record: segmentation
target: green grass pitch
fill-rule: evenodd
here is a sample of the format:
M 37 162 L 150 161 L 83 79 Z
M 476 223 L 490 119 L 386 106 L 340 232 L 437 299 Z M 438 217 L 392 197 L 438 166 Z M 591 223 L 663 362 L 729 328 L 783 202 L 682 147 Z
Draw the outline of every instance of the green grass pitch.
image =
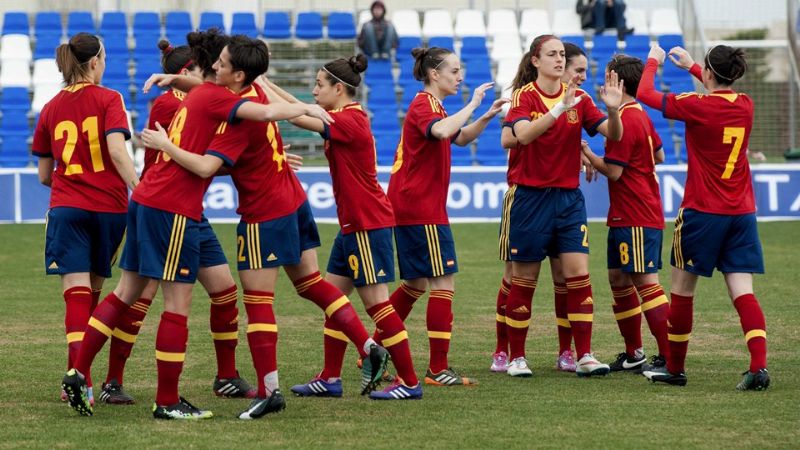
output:
M 422 402 L 375 402 L 359 396 L 355 350 L 348 350 L 344 374 L 345 396 L 341 399 L 304 399 L 287 396 L 287 410 L 257 421 L 241 422 L 234 417 L 249 401 L 216 398 L 210 390 L 215 371 L 214 353 L 208 328 L 208 298 L 199 286 L 195 290 L 187 358 L 181 382 L 181 394 L 197 405 L 215 412 L 213 420 L 192 423 L 154 422 L 150 410 L 155 391 L 154 335 L 162 306 L 160 294 L 154 303 L 128 365 L 124 386 L 139 402 L 132 406 L 96 405 L 94 418 L 80 417 L 59 400 L 60 381 L 65 369 L 64 307 L 58 277 L 45 277 L 43 266 L 44 225 L 3 225 L 0 233 L 0 448 L 106 448 L 116 445 L 132 448 L 487 448 L 574 447 L 795 448 L 800 437 L 800 356 L 796 353 L 800 337 L 800 304 L 797 293 L 800 228 L 797 222 L 760 223 L 768 274 L 756 277 L 756 291 L 767 317 L 770 372 L 774 383 L 767 392 L 736 392 L 735 386 L 749 362 L 737 315 L 729 300 L 720 275 L 701 280 L 695 302 L 695 323 L 687 363 L 688 385 L 684 388 L 649 384 L 643 377 L 624 373 L 597 379 L 584 379 L 554 371 L 557 343 L 549 269 L 544 267 L 535 297 L 527 351 L 534 378 L 518 379 L 488 372 L 494 344 L 494 303 L 502 269 L 496 255 L 497 224 L 453 225 L 461 272 L 456 276 L 455 321 L 450 357 L 451 365 L 482 383 L 474 388 L 425 388 Z M 322 367 L 322 314 L 310 303 L 298 297 L 283 273 L 274 300 L 279 329 L 280 382 L 285 393 L 291 385 L 307 381 Z M 624 347 L 612 315 L 605 266 L 605 225 L 590 224 L 591 270 L 595 302 L 593 351 L 607 363 Z M 423 376 L 428 359 L 423 296 L 407 322 L 417 373 Z M 254 374 L 242 325 L 237 356 L 241 374 L 254 383 Z M 214 225 L 231 261 L 234 253 L 235 225 Z M 323 267 L 337 227 L 323 224 L 320 260 Z M 105 374 L 108 350 L 104 348 L 92 370 L 99 385 Z M 665 233 L 663 284 L 668 290 L 670 226 Z M 646 350 L 653 352 L 655 344 L 646 327 L 642 330 Z M 358 311 L 368 320 L 356 295 L 352 297 Z M 240 302 L 240 324 L 247 322 Z M 116 284 L 109 279 L 104 294 Z

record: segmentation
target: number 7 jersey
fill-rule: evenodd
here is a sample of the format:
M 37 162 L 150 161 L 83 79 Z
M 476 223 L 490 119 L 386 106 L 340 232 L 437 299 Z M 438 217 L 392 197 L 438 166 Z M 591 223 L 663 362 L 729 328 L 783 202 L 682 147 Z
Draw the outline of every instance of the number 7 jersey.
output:
M 746 95 L 729 90 L 718 90 L 706 95 L 697 93 L 671 94 L 664 96 L 663 112 L 666 118 L 681 120 L 686 123 L 686 136 L 688 152 L 688 170 L 682 207 L 715 214 L 736 215 L 752 213 L 756 211 L 750 169 L 746 153 L 753 122 L 754 109 L 752 100 Z

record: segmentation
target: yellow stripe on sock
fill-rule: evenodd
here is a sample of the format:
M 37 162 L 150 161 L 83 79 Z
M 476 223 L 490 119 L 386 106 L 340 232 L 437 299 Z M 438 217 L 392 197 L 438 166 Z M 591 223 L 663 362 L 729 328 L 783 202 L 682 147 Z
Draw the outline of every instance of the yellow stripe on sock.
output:
M 499 314 L 496 314 L 496 321 L 500 323 L 506 323 L 507 319 L 507 317 Z
M 272 332 L 277 333 L 278 329 L 277 324 L 259 323 L 249 323 L 246 331 L 247 333 L 260 332 Z
M 121 340 L 128 343 L 132 344 L 136 343 L 137 335 L 127 333 L 118 328 L 115 328 L 112 334 L 113 337 Z
M 435 331 L 428 330 L 427 333 L 429 338 L 440 339 L 447 339 L 447 340 L 451 339 L 451 332 L 447 332 Z
M 618 321 L 626 319 L 635 316 L 640 315 L 642 311 L 641 307 L 638 306 L 629 310 L 614 314 L 616 320 Z
M 516 328 L 525 328 L 529 327 L 530 321 L 530 319 L 522 321 L 520 321 L 506 317 L 506 324 L 511 327 Z
M 556 322 L 557 326 L 558 326 L 566 328 L 571 328 L 571 326 L 569 320 L 564 318 L 556 318 Z
M 185 353 L 164 352 L 156 350 L 156 359 L 160 361 L 169 362 L 185 362 Z
M 328 328 L 324 328 L 324 332 L 323 330 L 324 335 L 328 336 L 332 338 L 337 339 L 344 342 L 350 342 L 347 336 L 342 332 L 337 330 L 333 330 Z
M 382 339 L 383 347 L 387 348 L 400 342 L 407 339 L 408 335 L 406 330 L 403 330 L 395 335 L 388 338 Z
M 237 340 L 238 338 L 238 331 L 233 331 L 235 332 L 211 332 L 211 333 L 213 340 Z M 248 328 L 249 330 L 249 325 Z
M 688 341 L 690 337 L 690 333 L 686 333 L 688 334 L 668 334 L 668 340 L 674 342 L 686 342 Z
M 763 337 L 765 340 L 767 336 L 765 330 L 757 329 L 755 329 L 750 331 L 745 334 L 745 341 L 747 342 L 752 339 L 754 338 Z
M 81 342 L 83 339 L 85 333 L 83 332 L 72 332 L 66 334 L 66 339 L 68 344 L 70 344 L 76 342 Z
M 331 304 L 325 309 L 325 315 L 330 318 L 336 311 L 348 304 L 349 304 L 349 300 L 346 296 L 342 296 Z
M 573 314 L 568 314 L 568 320 L 571 322 L 592 322 L 593 320 L 593 314 L 591 313 L 586 314 L 584 313 L 577 313 Z
M 88 325 L 100 332 L 106 336 L 111 338 L 112 333 L 111 329 L 103 323 L 97 319 L 93 317 L 91 317 L 88 323 Z
M 645 312 L 649 310 L 668 303 L 668 301 L 665 295 L 662 295 L 650 300 L 642 303 L 641 308 L 642 312 Z

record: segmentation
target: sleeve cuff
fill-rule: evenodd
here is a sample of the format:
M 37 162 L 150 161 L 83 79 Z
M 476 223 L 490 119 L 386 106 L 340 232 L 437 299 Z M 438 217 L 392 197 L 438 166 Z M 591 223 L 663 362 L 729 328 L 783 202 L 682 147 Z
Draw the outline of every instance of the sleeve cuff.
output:
M 225 155 L 217 151 L 213 150 L 207 150 L 205 154 L 214 156 L 219 158 L 223 161 L 223 165 L 227 167 L 231 167 L 234 165 L 234 161 Z
M 113 133 L 122 133 L 125 137 L 126 141 L 130 139 L 131 137 L 131 131 L 126 128 L 111 128 L 113 129 L 106 130 L 105 135 L 106 137 Z
M 628 163 L 613 159 L 604 156 L 603 160 L 608 164 L 612 164 L 617 165 L 623 167 L 628 167 Z
M 240 106 L 246 102 L 250 100 L 246 99 L 240 99 L 234 106 L 230 112 L 228 118 L 227 122 L 231 124 L 237 123 L 238 119 L 236 118 L 236 114 Z
M 39 158 L 53 158 L 53 157 L 52 153 L 39 153 L 35 151 L 32 151 L 32 155 Z
M 432 128 L 437 122 L 441 120 L 441 118 L 436 118 L 431 121 L 428 126 L 427 126 L 425 135 L 427 140 L 436 140 L 436 139 L 432 134 Z
M 592 137 L 594 137 L 598 132 L 598 127 L 609 118 L 603 117 L 595 123 L 588 128 L 586 130 L 587 134 Z
M 323 126 L 323 132 L 319 133 L 322 138 L 326 140 L 330 140 L 330 134 L 331 136 L 330 129 L 330 125 L 324 123 Z

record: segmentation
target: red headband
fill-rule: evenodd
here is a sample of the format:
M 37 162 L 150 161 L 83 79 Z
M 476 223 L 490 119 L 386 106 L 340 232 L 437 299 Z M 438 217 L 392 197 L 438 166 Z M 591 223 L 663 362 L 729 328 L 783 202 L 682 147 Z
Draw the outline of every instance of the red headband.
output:
M 178 71 L 179 74 L 182 70 L 187 69 L 187 71 L 189 67 L 194 64 L 194 61 L 191 59 L 189 59 Z
M 548 35 L 544 37 L 543 37 L 539 43 L 535 46 L 531 55 L 532 56 L 537 56 L 540 50 L 544 43 L 548 42 L 550 40 L 555 39 L 557 38 L 553 35 Z

